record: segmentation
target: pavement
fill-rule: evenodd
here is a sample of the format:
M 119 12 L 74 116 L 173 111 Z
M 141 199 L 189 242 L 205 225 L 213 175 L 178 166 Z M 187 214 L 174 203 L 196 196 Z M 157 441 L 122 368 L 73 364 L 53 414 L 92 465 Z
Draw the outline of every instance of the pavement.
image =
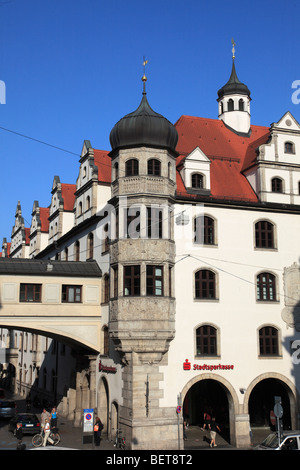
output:
M 184 442 L 185 450 L 235 450 L 236 448 L 229 443 L 222 433 L 217 433 L 216 440 L 217 447 L 210 449 L 210 434 L 208 430 L 201 431 L 200 426 L 189 426 L 186 431 L 187 438 Z M 252 428 L 253 437 L 252 435 L 251 446 L 240 450 L 249 450 L 253 449 L 256 445 L 260 444 L 271 432 L 269 428 L 265 427 Z
M 73 422 L 58 415 L 58 428 L 61 438 L 61 442 L 55 447 L 47 446 L 47 449 L 64 450 L 70 449 L 79 450 L 94 450 L 112 452 L 121 451 L 114 446 L 114 442 L 108 439 L 105 433 L 102 433 L 101 443 L 99 447 L 95 446 L 91 435 L 83 435 L 82 428 L 74 426 Z M 235 449 L 222 434 L 218 433 L 216 439 L 217 447 L 211 449 L 209 445 L 210 440 L 209 430 L 202 431 L 200 426 L 188 426 L 186 433 L 187 438 L 184 442 L 184 448 L 186 451 L 207 450 L 233 450 Z M 270 432 L 269 428 L 264 427 L 252 429 L 253 436 L 250 448 L 244 449 L 247 450 L 253 448 L 262 441 Z M 10 438 L 4 448 L 0 444 L 0 450 L 6 448 L 16 449 L 16 441 L 12 434 Z M 11 397 L 16 400 L 19 411 L 25 411 L 25 400 L 17 396 Z M 26 445 L 26 449 L 34 449 L 31 441 L 32 437 L 24 435 L 23 441 Z M 39 416 L 40 411 L 33 408 L 30 412 L 34 412 Z

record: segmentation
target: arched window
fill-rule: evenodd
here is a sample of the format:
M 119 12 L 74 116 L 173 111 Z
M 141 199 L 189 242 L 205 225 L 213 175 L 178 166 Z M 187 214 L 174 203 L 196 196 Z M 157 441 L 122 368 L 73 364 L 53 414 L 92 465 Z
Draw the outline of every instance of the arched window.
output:
M 192 176 L 191 182 L 192 184 L 192 188 L 197 189 L 203 189 L 204 185 L 204 180 L 203 175 L 197 173 L 193 173 Z
M 294 148 L 294 144 L 291 142 L 285 142 L 284 145 L 284 153 L 290 154 L 294 154 L 295 152 Z
M 229 99 L 228 102 L 228 111 L 234 111 L 234 103 L 233 99 Z
M 239 111 L 244 111 L 244 100 L 241 98 L 239 101 Z
M 217 330 L 213 327 L 209 325 L 203 325 L 196 329 L 196 356 L 217 356 Z
M 199 216 L 194 219 L 194 243 L 198 244 L 213 245 L 215 244 L 215 220 L 208 216 Z
M 204 269 L 196 272 L 195 275 L 195 299 L 216 299 L 216 286 L 215 273 L 209 270 Z
M 281 193 L 283 192 L 283 182 L 281 178 L 276 177 L 271 180 L 271 182 L 272 192 Z
M 87 196 L 86 201 L 86 210 L 89 210 L 91 206 L 90 201 L 90 196 Z
M 259 346 L 260 356 L 277 356 L 279 352 L 278 343 L 278 330 L 275 328 L 271 326 L 265 326 L 259 330 Z
M 78 216 L 82 215 L 82 212 L 83 208 L 82 210 L 83 205 L 82 207 L 82 202 L 79 202 L 78 207 Z
M 102 332 L 103 330 L 103 355 L 108 355 L 109 353 L 109 331 L 107 326 L 104 326 Z
M 109 283 L 109 278 L 108 274 L 105 274 L 103 278 L 103 284 L 104 282 L 103 291 L 103 303 L 108 303 L 109 301 L 110 294 Z
M 255 224 L 255 238 L 256 248 L 264 248 L 269 249 L 274 248 L 274 227 L 272 223 L 267 221 L 262 220 L 264 221 L 260 221 Z
M 125 176 L 134 176 L 138 175 L 139 171 L 139 164 L 138 160 L 134 159 L 131 159 L 127 161 L 125 165 Z
M 88 235 L 87 242 L 87 249 L 88 259 L 92 259 L 94 256 L 94 238 L 93 233 L 91 233 Z
M 160 176 L 161 174 L 161 164 L 159 160 L 155 159 L 152 159 L 148 160 L 148 175 Z
M 260 273 L 257 277 L 257 300 L 262 301 L 276 301 L 276 279 L 274 275 L 270 273 L 266 272 L 262 273 Z

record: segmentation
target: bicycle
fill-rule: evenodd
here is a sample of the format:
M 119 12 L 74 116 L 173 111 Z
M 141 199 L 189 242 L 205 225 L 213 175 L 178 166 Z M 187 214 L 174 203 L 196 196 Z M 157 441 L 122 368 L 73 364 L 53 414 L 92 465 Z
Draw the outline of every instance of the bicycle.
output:
M 51 431 L 48 437 L 47 442 L 48 444 L 48 441 L 51 445 L 55 446 L 60 443 L 61 438 L 58 432 L 54 431 Z M 32 443 L 34 447 L 38 447 L 42 446 L 44 439 L 44 432 L 42 431 L 41 433 L 34 435 L 32 439 Z
M 120 448 L 121 450 L 125 450 L 126 448 L 126 444 L 125 437 L 122 437 L 122 432 L 121 430 L 117 430 L 116 433 L 116 437 L 114 447 Z

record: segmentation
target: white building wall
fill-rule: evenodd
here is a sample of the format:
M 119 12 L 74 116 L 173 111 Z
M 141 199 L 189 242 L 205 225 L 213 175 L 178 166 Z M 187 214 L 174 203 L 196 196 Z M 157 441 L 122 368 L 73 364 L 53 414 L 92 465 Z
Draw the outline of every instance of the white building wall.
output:
M 284 305 L 283 269 L 299 261 L 300 249 L 299 241 L 300 221 L 298 214 L 283 214 L 239 209 L 210 207 L 204 209 L 216 219 L 218 227 L 218 247 L 205 246 L 195 247 L 190 241 L 193 237 L 182 239 L 178 234 L 180 227 L 175 225 L 176 256 L 175 273 L 176 313 L 176 335 L 170 346 L 167 365 L 160 368 L 164 375 L 164 395 L 160 402 L 160 406 L 177 406 L 177 396 L 191 379 L 202 373 L 210 373 L 222 376 L 231 383 L 241 401 L 243 397 L 239 391 L 240 388 L 247 388 L 252 381 L 261 374 L 272 371 L 276 372 L 295 382 L 295 367 L 292 361 L 290 349 L 290 341 L 300 338 L 300 333 L 295 333 L 294 329 L 288 328 L 281 316 Z M 203 323 L 212 325 L 219 330 L 220 357 L 214 358 L 197 357 L 195 346 L 195 329 Z M 210 269 L 217 273 L 218 300 L 194 300 L 194 272 L 201 268 Z M 258 329 L 265 325 L 272 325 L 278 329 L 282 339 L 279 358 L 259 358 Z M 254 224 L 258 219 L 269 219 L 276 225 L 277 241 L 277 249 L 272 250 L 255 249 Z M 256 297 L 256 274 L 265 271 L 273 273 L 277 279 L 277 302 L 257 302 Z M 233 365 L 234 369 L 209 371 L 192 370 L 188 371 L 183 370 L 183 363 L 187 358 L 192 364 L 225 365 Z M 176 205 L 175 214 L 182 210 L 182 206 Z M 191 216 L 190 218 L 189 232 L 192 233 Z

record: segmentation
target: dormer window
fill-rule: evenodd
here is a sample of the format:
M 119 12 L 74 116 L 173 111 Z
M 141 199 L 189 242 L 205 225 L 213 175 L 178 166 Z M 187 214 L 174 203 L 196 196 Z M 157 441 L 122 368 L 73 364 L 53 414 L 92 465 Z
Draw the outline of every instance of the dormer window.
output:
M 294 144 L 291 142 L 285 142 L 284 145 L 284 153 L 290 154 L 294 154 L 295 152 Z
M 192 188 L 197 189 L 203 189 L 204 187 L 204 180 L 203 175 L 202 175 L 198 173 L 194 173 L 193 175 L 192 173 Z

